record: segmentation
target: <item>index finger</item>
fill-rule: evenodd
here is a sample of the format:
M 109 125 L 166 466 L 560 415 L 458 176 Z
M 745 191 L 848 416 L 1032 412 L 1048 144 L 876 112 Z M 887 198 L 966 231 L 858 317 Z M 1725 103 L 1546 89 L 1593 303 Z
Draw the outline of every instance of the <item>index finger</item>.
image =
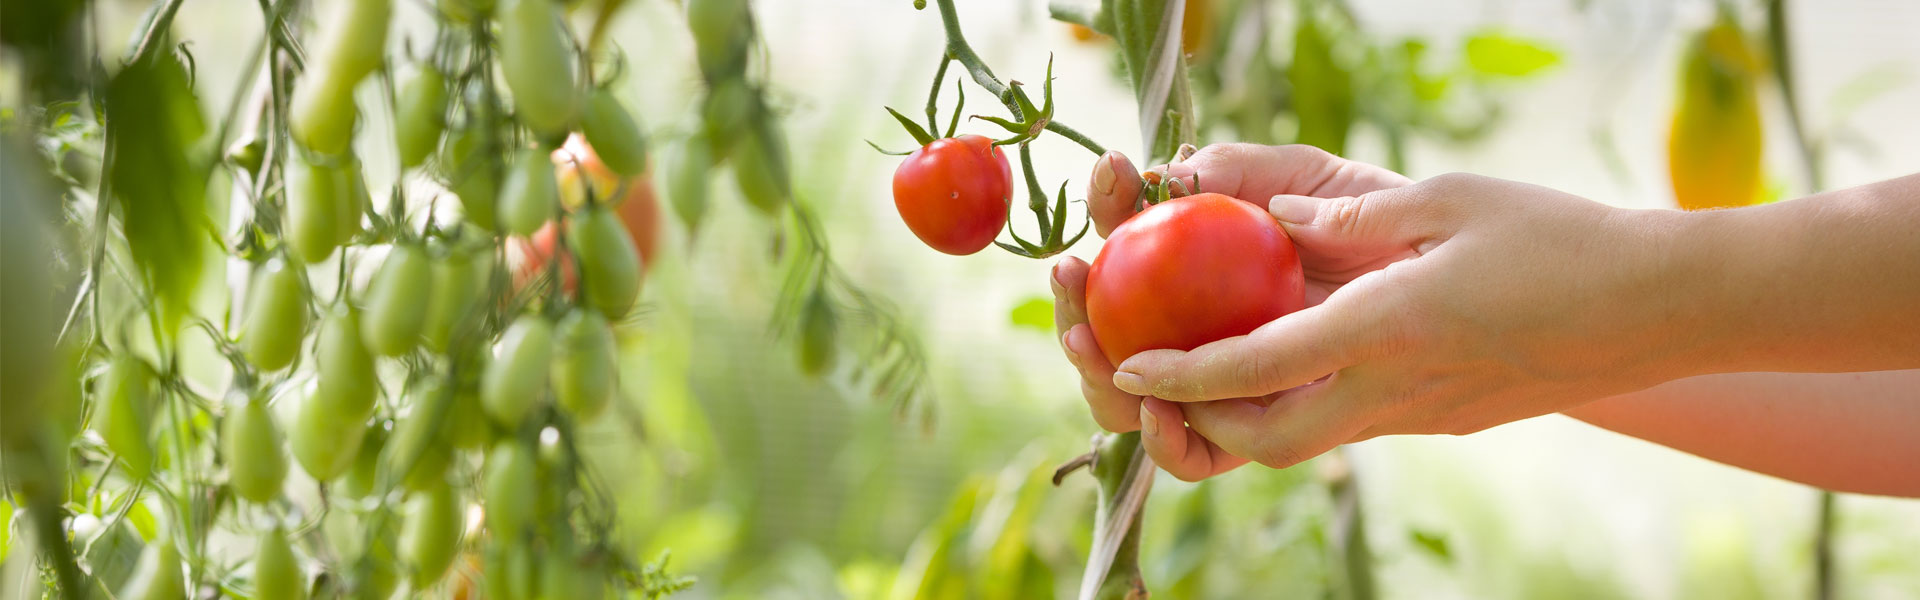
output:
M 1088 211 L 1093 220 L 1096 233 L 1104 238 L 1135 213 L 1135 203 L 1142 187 L 1142 180 L 1135 166 L 1119 151 L 1109 151 L 1098 159 L 1088 185 Z

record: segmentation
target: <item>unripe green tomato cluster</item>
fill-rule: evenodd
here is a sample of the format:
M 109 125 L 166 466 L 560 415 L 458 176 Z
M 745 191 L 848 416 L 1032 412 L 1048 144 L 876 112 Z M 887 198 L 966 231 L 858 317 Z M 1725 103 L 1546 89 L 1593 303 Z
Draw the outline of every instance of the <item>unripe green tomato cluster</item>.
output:
M 405 578 L 414 594 L 432 589 L 460 555 L 469 501 L 486 508 L 488 585 L 515 592 L 497 597 L 600 598 L 609 575 L 553 529 L 567 510 L 575 458 L 549 439 L 537 446 L 528 440 L 554 416 L 545 436 L 597 417 L 618 393 L 618 351 L 613 326 L 633 310 L 644 278 L 641 251 L 617 207 L 634 207 L 630 184 L 649 185 L 649 149 L 639 123 L 604 82 L 578 82 L 576 51 L 558 2 L 542 0 L 436 0 L 440 14 L 494 36 L 493 64 L 467 65 L 444 46 L 395 74 L 393 146 L 401 177 L 434 176 L 459 198 L 465 224 L 408 222 L 426 201 L 400 202 L 407 185 L 395 185 L 397 213 L 377 212 L 353 146 L 358 114 L 354 90 L 386 63 L 394 0 L 315 1 L 319 35 L 305 43 L 304 71 L 295 73 L 284 125 L 293 147 L 274 147 L 267 132 L 231 147 L 225 159 L 254 178 L 273 177 L 241 254 L 257 262 L 224 351 L 234 363 L 234 387 L 225 406 L 202 410 L 214 430 L 209 460 L 223 499 L 268 525 L 240 527 L 257 541 L 250 561 L 239 566 L 235 589 L 256 598 L 299 598 L 322 588 L 347 597 L 387 598 Z M 154 421 L 182 389 L 132 352 L 115 349 L 91 385 L 98 431 L 125 478 L 148 481 L 158 465 L 196 459 L 161 451 Z M 311 538 L 288 531 L 289 462 L 312 478 L 343 515 L 398 502 L 398 510 L 337 553 L 339 571 L 311 578 L 295 545 Z M 577 268 L 578 289 L 539 300 L 515 317 L 528 297 L 505 283 L 497 257 L 506 236 L 528 236 L 544 226 L 566 240 L 563 258 Z M 164 535 L 147 546 L 138 571 L 116 594 L 123 598 L 184 598 L 189 591 L 180 550 Z M 550 153 L 571 128 L 593 148 L 593 165 L 573 164 L 591 200 L 567 204 Z M 743 0 L 721 11 L 738 16 L 730 62 L 742 66 L 751 30 Z M 465 453 L 478 450 L 486 455 L 477 488 L 461 488 Z M 703 174 L 716 159 L 704 143 L 678 163 Z M 471 67 L 498 68 L 507 102 L 496 103 L 490 80 Z M 757 92 L 735 82 L 748 116 L 763 113 Z M 381 370 L 406 371 L 405 384 L 382 385 Z M 760 205 L 785 191 L 749 193 Z M 367 250 L 388 243 L 391 248 L 375 262 Z
M 294 139 L 309 150 L 326 155 L 346 154 L 353 134 L 357 111 L 353 97 L 354 88 L 370 73 L 379 67 L 383 59 L 392 12 L 392 0 L 344 0 L 333 4 L 333 10 L 325 15 L 319 30 L 321 38 L 310 53 L 308 64 L 313 66 L 296 84 L 291 108 L 289 129 Z

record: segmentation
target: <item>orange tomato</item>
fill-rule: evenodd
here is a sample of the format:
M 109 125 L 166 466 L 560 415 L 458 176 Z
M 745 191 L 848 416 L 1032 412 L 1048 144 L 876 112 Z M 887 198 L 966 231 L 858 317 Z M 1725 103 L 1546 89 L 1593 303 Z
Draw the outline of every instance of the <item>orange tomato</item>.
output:
M 649 170 L 640 175 L 622 179 L 603 162 L 579 133 L 573 133 L 551 155 L 563 205 L 571 212 L 585 205 L 589 190 L 595 195 L 596 201 L 611 203 L 639 252 L 643 268 L 650 265 L 656 253 L 661 217 Z M 523 287 L 539 276 L 553 258 L 560 230 L 551 220 L 526 239 L 513 238 L 510 242 L 519 250 L 521 258 L 514 270 L 515 288 Z M 577 289 L 578 275 L 571 257 L 563 253 L 559 259 L 565 292 L 571 294 Z M 618 198 L 605 197 L 617 191 Z
M 641 254 L 643 264 L 649 264 L 655 253 L 660 224 L 657 200 L 652 184 L 650 169 L 624 181 L 600 159 L 582 135 L 576 133 L 569 136 L 563 146 L 552 153 L 563 202 L 571 211 L 584 204 L 589 188 L 602 201 L 610 201 L 603 196 L 619 191 L 621 196 L 610 200 Z M 580 177 L 583 170 L 586 177 Z

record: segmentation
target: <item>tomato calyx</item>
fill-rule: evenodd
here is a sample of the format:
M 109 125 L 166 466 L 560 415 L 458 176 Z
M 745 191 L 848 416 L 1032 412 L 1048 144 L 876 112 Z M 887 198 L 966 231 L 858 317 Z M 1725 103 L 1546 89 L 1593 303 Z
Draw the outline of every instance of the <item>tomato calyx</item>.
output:
M 1016 121 L 998 117 L 979 115 L 972 117 L 993 123 L 1015 135 L 1003 140 L 996 140 L 996 145 L 1024 144 L 1039 137 L 1052 121 L 1055 109 L 1052 90 L 1053 70 L 1053 58 L 1050 53 L 1045 80 L 1043 84 L 1043 103 L 1037 108 L 1022 88 L 1023 84 L 1016 80 L 1009 80 L 1008 90 L 1019 110 L 1016 116 L 1022 120 Z
M 1018 256 L 1036 259 L 1046 258 L 1063 252 L 1079 241 L 1091 227 L 1090 213 L 1082 213 L 1082 228 L 1070 238 L 1064 238 L 1067 219 L 1067 200 L 1065 192 L 1067 182 L 1063 181 L 1055 196 L 1051 211 L 1048 207 L 1048 198 L 1040 186 L 1032 164 L 1030 148 L 1026 142 L 1019 146 L 1022 165 L 1029 194 L 1029 208 L 1034 214 L 1041 233 L 1040 243 L 1036 244 L 1023 239 L 1011 225 L 1012 206 L 1009 202 L 1009 224 L 1006 230 L 1016 243 L 1010 244 L 996 240 L 996 245 Z

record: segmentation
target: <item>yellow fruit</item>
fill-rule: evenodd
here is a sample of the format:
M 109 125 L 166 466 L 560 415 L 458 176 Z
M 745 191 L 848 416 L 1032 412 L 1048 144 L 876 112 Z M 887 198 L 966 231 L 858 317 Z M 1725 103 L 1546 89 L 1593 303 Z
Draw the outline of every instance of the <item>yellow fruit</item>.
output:
M 1676 200 L 1681 208 L 1694 210 L 1748 206 L 1761 200 L 1763 134 L 1757 94 L 1762 65 L 1757 50 L 1732 18 L 1724 14 L 1717 22 L 1693 37 L 1682 59 L 1680 91 L 1668 143 L 1670 176 Z

